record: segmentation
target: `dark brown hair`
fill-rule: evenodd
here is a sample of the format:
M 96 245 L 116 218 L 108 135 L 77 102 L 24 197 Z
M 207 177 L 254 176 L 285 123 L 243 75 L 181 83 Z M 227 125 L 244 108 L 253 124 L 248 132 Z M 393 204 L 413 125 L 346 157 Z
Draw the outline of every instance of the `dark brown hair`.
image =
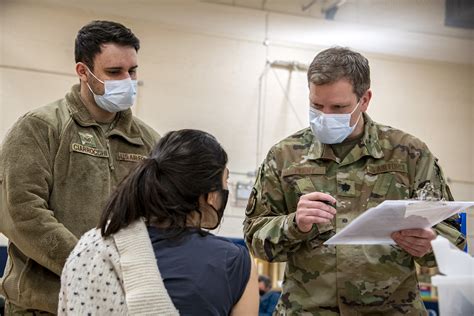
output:
M 111 196 L 103 212 L 98 226 L 101 230 L 103 236 L 109 236 L 126 227 L 134 221 L 142 217 L 149 221 L 168 223 L 173 235 L 176 236 L 186 230 L 186 216 L 193 211 L 199 211 L 199 197 L 222 188 L 223 175 L 227 162 L 227 154 L 215 138 L 211 135 L 203 131 L 187 129 L 167 133 L 158 143 L 152 151 L 149 158 L 142 161 L 122 182 Z
M 85 63 L 92 71 L 94 67 L 93 60 L 96 55 L 101 52 L 101 45 L 108 43 L 113 43 L 121 45 L 133 47 L 137 52 L 140 47 L 139 39 L 134 35 L 130 29 L 119 23 L 108 21 L 104 21 L 96 20 L 84 26 L 79 30 L 75 42 L 75 61 Z

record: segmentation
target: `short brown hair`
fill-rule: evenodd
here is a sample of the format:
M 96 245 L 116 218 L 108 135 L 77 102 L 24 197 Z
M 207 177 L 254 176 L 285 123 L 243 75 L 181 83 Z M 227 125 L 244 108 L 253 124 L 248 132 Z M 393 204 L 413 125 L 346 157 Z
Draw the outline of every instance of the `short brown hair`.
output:
M 353 91 L 360 99 L 366 91 L 370 88 L 370 69 L 368 60 L 362 55 L 347 48 L 341 47 L 334 47 L 325 50 L 317 54 L 310 66 L 307 73 L 308 83 L 312 83 L 316 85 L 322 85 L 336 82 L 341 79 L 347 79 L 353 86 Z
M 101 48 L 103 44 L 110 43 L 119 44 L 117 45 L 133 47 L 138 52 L 140 45 L 139 39 L 134 35 L 130 29 L 119 23 L 111 21 L 96 20 L 91 22 L 80 29 L 75 40 L 75 61 L 85 63 L 92 71 L 94 67 L 93 60 L 95 56 L 101 52 Z

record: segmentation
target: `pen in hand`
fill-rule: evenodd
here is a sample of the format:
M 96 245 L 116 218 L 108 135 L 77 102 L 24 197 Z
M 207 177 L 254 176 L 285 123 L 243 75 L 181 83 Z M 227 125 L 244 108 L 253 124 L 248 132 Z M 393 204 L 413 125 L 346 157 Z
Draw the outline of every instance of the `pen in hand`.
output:
M 300 231 L 305 232 L 309 232 L 314 224 L 320 224 L 331 223 L 336 214 L 335 206 L 337 201 L 330 195 L 320 192 L 312 192 L 310 193 L 301 195 L 297 204 L 295 220 Z

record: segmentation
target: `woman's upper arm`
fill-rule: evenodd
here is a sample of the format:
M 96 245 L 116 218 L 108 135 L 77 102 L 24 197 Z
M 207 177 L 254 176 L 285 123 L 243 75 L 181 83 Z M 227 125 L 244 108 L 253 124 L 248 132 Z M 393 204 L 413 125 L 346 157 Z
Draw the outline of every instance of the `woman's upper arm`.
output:
M 242 295 L 238 302 L 234 306 L 231 311 L 231 316 L 239 316 L 258 315 L 259 303 L 258 280 L 257 270 L 252 258 L 250 258 L 251 262 L 251 269 L 249 279 Z

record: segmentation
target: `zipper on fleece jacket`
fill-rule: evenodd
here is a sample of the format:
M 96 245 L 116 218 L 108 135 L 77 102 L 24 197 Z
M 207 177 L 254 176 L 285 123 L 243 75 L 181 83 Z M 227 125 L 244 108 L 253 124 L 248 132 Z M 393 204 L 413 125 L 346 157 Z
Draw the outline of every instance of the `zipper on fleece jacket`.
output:
M 110 170 L 114 170 L 114 165 L 113 158 L 110 146 L 110 143 L 108 139 L 106 139 L 107 149 L 107 150 L 109 154 L 108 160 L 109 158 L 109 164 Z

